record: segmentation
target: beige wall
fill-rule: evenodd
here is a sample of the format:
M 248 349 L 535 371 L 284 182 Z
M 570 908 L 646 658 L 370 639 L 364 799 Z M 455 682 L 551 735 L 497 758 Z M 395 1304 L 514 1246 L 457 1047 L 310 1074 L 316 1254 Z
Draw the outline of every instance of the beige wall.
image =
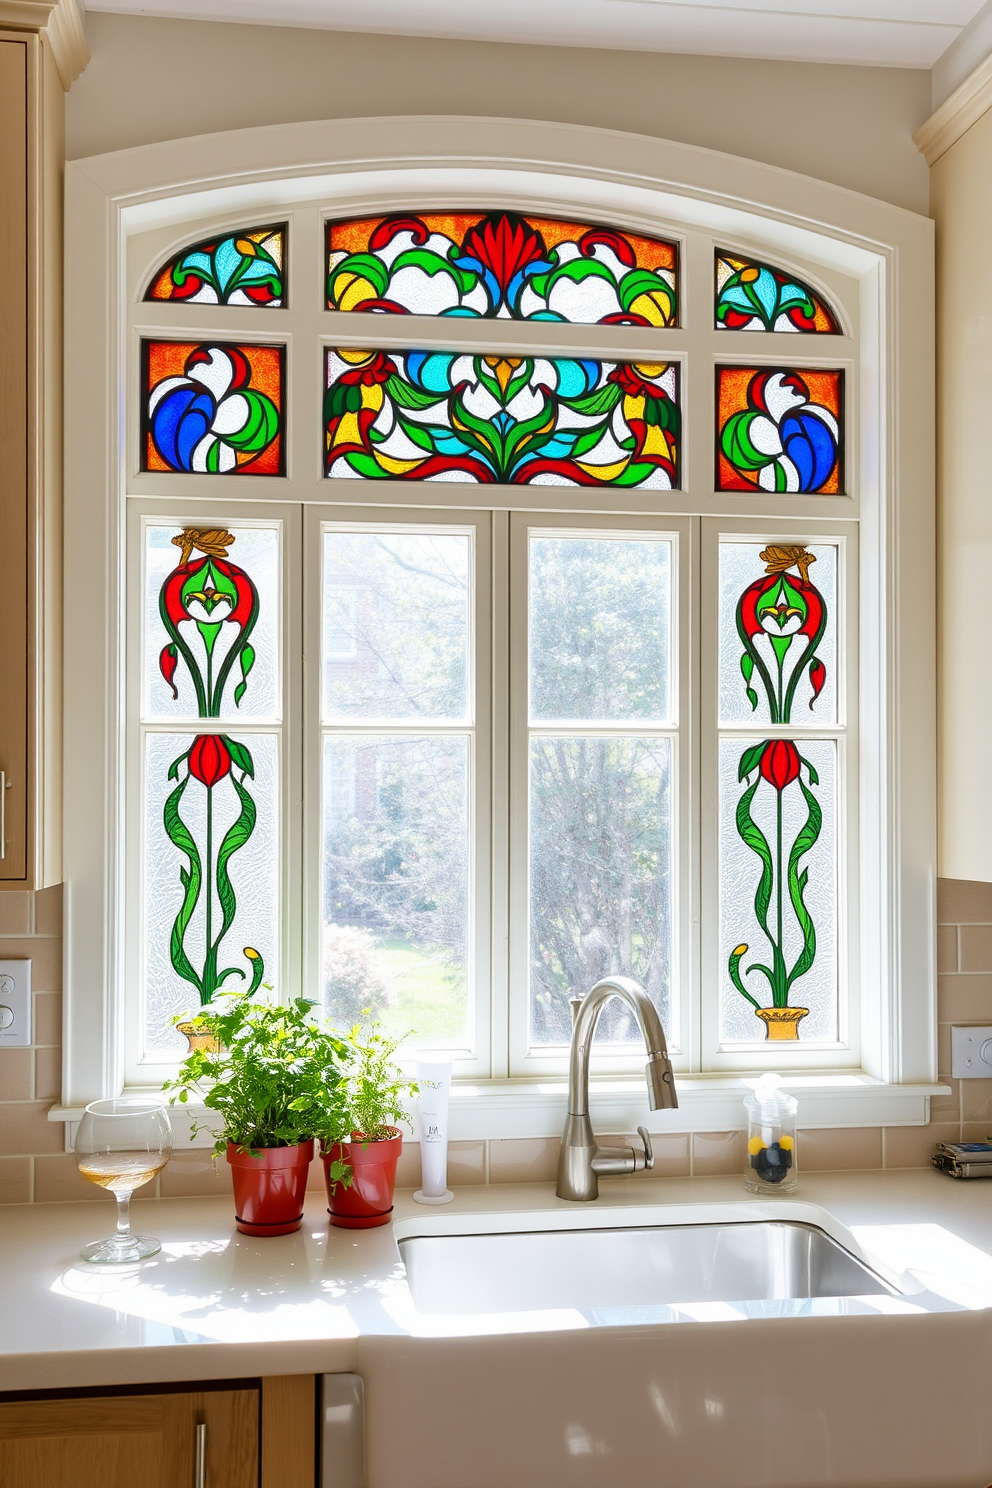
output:
M 938 530 L 939 872 L 958 878 L 992 880 L 992 657 L 988 596 L 992 572 L 992 471 L 988 435 L 992 390 L 992 284 L 987 269 L 992 230 L 992 112 L 987 112 L 936 162 L 931 171 L 932 212 L 936 221 L 938 401 Z
M 642 133 L 733 153 L 810 175 L 925 213 L 928 201 L 927 169 L 910 136 L 930 112 L 930 77 L 922 70 L 885 69 L 390 37 L 93 13 L 86 20 L 92 60 L 66 102 L 69 159 L 157 141 L 237 128 L 317 119 L 402 114 L 462 114 L 547 120 Z

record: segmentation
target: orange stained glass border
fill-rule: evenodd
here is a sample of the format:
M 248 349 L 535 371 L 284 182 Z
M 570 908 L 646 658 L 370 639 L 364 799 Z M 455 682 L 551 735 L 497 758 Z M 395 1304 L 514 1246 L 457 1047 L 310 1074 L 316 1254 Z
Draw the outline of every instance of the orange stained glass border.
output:
M 176 298 L 172 277 L 173 270 L 179 261 L 191 253 L 199 251 L 210 252 L 221 242 L 228 238 L 242 238 L 260 243 L 278 233 L 280 238 L 279 266 L 283 291 L 280 308 L 285 308 L 287 302 L 286 287 L 286 251 L 288 232 L 287 224 L 280 223 L 260 228 L 223 230 L 185 246 L 172 256 L 153 276 L 143 297 L 145 302 L 170 301 Z M 180 303 L 204 303 L 180 300 Z M 261 305 L 256 308 L 265 309 L 266 305 Z
M 826 482 L 815 491 L 796 494 L 844 494 L 844 464 L 845 442 L 844 396 L 845 378 L 844 369 L 830 369 L 774 366 L 739 366 L 717 365 L 715 371 L 716 383 L 715 490 L 727 492 L 751 492 L 760 490 L 756 471 L 752 480 L 736 469 L 724 456 L 720 447 L 722 431 L 731 415 L 748 408 L 747 392 L 751 379 L 760 373 L 782 373 L 801 377 L 809 390 L 811 402 L 826 408 L 836 418 L 839 432 L 837 460 Z
M 732 266 L 735 272 L 747 267 L 765 268 L 779 279 L 797 285 L 810 295 L 815 307 L 814 326 L 809 330 L 801 331 L 796 327 L 793 333 L 804 334 L 842 334 L 840 322 L 825 300 L 806 281 L 762 260 L 739 257 L 716 249 L 715 254 L 715 292 L 714 313 L 719 302 L 722 289 L 719 274 L 721 263 Z M 716 329 L 731 329 L 721 325 L 719 321 L 715 321 Z
M 369 252 L 368 244 L 376 228 L 393 217 L 418 218 L 430 232 L 444 235 L 460 247 L 467 233 L 485 219 L 499 214 L 498 210 L 472 213 L 418 212 L 392 213 L 370 218 L 328 220 L 326 224 L 326 266 L 329 274 L 331 254 L 339 252 L 350 254 Z M 520 214 L 529 227 L 541 233 L 547 247 L 554 248 L 564 242 L 575 241 L 585 232 L 601 230 L 615 234 L 629 243 L 636 255 L 636 267 L 651 270 L 666 269 L 675 276 L 675 287 L 678 291 L 678 243 L 631 232 L 613 225 Z M 328 307 L 333 308 L 328 296 Z
M 142 470 L 149 473 L 194 474 L 177 471 L 163 460 L 155 447 L 149 426 L 148 401 L 152 391 L 164 378 L 184 375 L 186 359 L 194 350 L 213 347 L 223 351 L 236 350 L 246 357 L 251 369 L 250 386 L 267 395 L 275 405 L 279 415 L 279 431 L 271 442 L 256 456 L 242 461 L 240 456 L 232 474 L 281 476 L 285 474 L 283 455 L 284 412 L 282 392 L 284 381 L 285 347 L 281 345 L 264 345 L 216 340 L 184 342 L 143 339 L 141 344 L 142 430 L 141 440 Z

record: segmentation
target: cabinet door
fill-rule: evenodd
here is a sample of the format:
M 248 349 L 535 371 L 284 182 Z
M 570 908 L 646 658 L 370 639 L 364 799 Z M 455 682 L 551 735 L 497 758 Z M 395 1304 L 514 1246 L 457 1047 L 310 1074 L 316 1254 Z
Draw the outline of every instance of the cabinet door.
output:
M 197 1488 L 197 1426 L 205 1425 L 205 1471 L 202 1488 L 258 1488 L 258 1391 L 244 1390 L 19 1402 L 0 1405 L 0 1488 Z

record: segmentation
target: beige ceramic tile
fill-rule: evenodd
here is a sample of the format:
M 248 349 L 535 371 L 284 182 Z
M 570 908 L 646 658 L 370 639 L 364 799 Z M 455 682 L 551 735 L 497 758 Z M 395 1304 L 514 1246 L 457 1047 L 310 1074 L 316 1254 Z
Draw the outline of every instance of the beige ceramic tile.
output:
M 992 1017 L 992 975 L 960 974 L 938 976 L 938 1019 L 942 1022 L 978 1022 Z
M 448 1188 L 486 1184 L 486 1153 L 484 1141 L 458 1141 L 449 1144 L 447 1173 Z
M 959 967 L 958 956 L 958 927 L 954 925 L 938 925 L 937 930 L 937 967 L 938 973 L 954 973 L 963 968 Z
M 938 923 L 992 923 L 992 884 L 973 881 L 938 879 L 937 888 L 937 913 Z
M 949 1076 L 952 1068 L 951 1033 L 951 1023 L 939 1023 L 937 1033 L 938 1071 L 938 1077 Z
M 28 1048 L 2 1048 L 0 1052 L 0 1102 L 30 1100 L 33 1095 L 33 1051 Z
M 31 922 L 32 894 L 28 891 L 14 891 L 0 892 L 0 936 L 25 936 L 31 934 Z M 4 957 L 8 954 L 5 948 L 0 948 Z
M 970 973 L 992 973 L 992 925 L 963 924 L 959 927 L 960 947 L 960 971 Z
M 992 1079 L 968 1079 L 959 1081 L 961 1097 L 960 1119 L 965 1122 L 978 1121 L 992 1123 Z M 931 1113 L 936 1103 L 931 1099 Z
M 103 1233 L 110 1234 L 114 1223 L 114 1204 L 112 1196 L 105 1190 L 83 1178 L 79 1173 L 72 1154 L 61 1153 L 57 1155 L 38 1156 L 34 1160 L 35 1181 L 34 1188 L 35 1202 L 59 1202 L 81 1200 L 100 1200 L 107 1205 L 106 1221 Z M 101 1231 L 97 1230 L 92 1238 L 100 1238 Z
M 0 953 L 5 958 L 26 958 L 32 961 L 31 975 L 32 990 L 36 992 L 60 992 L 62 987 L 62 943 L 60 938 L 5 938 L 0 944 Z
M 884 1135 L 885 1168 L 916 1168 L 929 1166 L 931 1157 L 938 1142 L 951 1142 L 959 1140 L 959 1125 L 954 1123 L 919 1126 L 886 1128 Z
M 558 1138 L 539 1139 L 500 1139 L 489 1141 L 489 1170 L 491 1183 L 546 1182 L 554 1179 L 557 1172 L 560 1143 Z
M 61 1046 L 62 1030 L 62 999 L 60 993 L 34 993 L 34 1041 L 36 1045 Z
M 880 1129 L 835 1129 L 801 1130 L 798 1135 L 798 1163 L 800 1171 L 821 1171 L 882 1168 L 882 1139 Z
M 0 1204 L 21 1203 L 29 1202 L 31 1198 L 31 1169 L 32 1159 L 28 1156 L 0 1158 Z
M 229 1165 L 222 1156 L 214 1161 L 212 1152 L 208 1149 L 197 1149 L 175 1154 L 159 1176 L 161 1197 L 210 1196 L 221 1196 L 232 1191 L 231 1171 Z
M 61 1096 L 62 1064 L 60 1048 L 56 1046 L 36 1049 L 34 1053 L 35 1065 L 35 1082 L 34 1095 L 36 1099 L 54 1102 L 59 1100 Z
M 396 1188 L 419 1188 L 421 1181 L 420 1148 L 419 1143 L 410 1141 L 404 1137 L 403 1148 L 397 1167 Z
M 744 1173 L 744 1139 L 742 1131 L 728 1132 L 697 1132 L 692 1134 L 693 1172 L 695 1176 L 707 1176 L 721 1174 Z
M 949 1076 L 943 1076 L 940 1082 L 951 1087 L 950 1094 L 930 1097 L 930 1123 L 942 1124 L 949 1122 L 958 1122 L 961 1118 L 961 1087 L 969 1083 L 956 1080 Z
M 38 891 L 35 896 L 35 918 L 34 931 L 35 935 L 61 936 L 63 929 L 63 889 L 61 884 Z
M 27 1154 L 60 1152 L 64 1150 L 64 1129 L 62 1123 L 52 1123 L 47 1120 L 48 1102 L 24 1102 L 22 1103 L 0 1104 L 0 1154 Z
M 968 1142 L 992 1142 L 992 1120 L 987 1119 L 962 1123 L 960 1131 L 960 1140 Z

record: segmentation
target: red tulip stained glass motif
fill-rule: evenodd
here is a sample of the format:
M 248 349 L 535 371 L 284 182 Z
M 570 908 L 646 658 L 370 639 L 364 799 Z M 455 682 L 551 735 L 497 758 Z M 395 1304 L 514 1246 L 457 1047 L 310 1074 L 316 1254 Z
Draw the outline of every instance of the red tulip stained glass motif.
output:
M 487 213 L 434 212 L 334 221 L 327 223 L 327 305 L 332 310 L 404 314 L 439 315 L 664 327 L 678 324 L 678 245 L 674 242 L 604 226 L 498 211 Z
M 173 257 L 156 273 L 144 296 L 146 301 L 168 301 L 186 303 L 281 308 L 285 303 L 285 255 L 286 229 L 283 225 L 220 233 L 186 247 Z
M 840 334 L 840 326 L 836 316 L 824 299 L 802 280 L 763 262 L 740 257 L 717 250 L 715 257 L 716 275 L 715 325 L 716 329 L 813 334 Z
M 327 351 L 325 400 L 326 474 L 332 478 L 460 481 L 481 483 L 640 487 L 665 490 L 678 487 L 680 452 L 679 364 L 672 363 L 619 363 L 580 358 L 464 354 L 439 350 L 373 351 L 340 348 Z

